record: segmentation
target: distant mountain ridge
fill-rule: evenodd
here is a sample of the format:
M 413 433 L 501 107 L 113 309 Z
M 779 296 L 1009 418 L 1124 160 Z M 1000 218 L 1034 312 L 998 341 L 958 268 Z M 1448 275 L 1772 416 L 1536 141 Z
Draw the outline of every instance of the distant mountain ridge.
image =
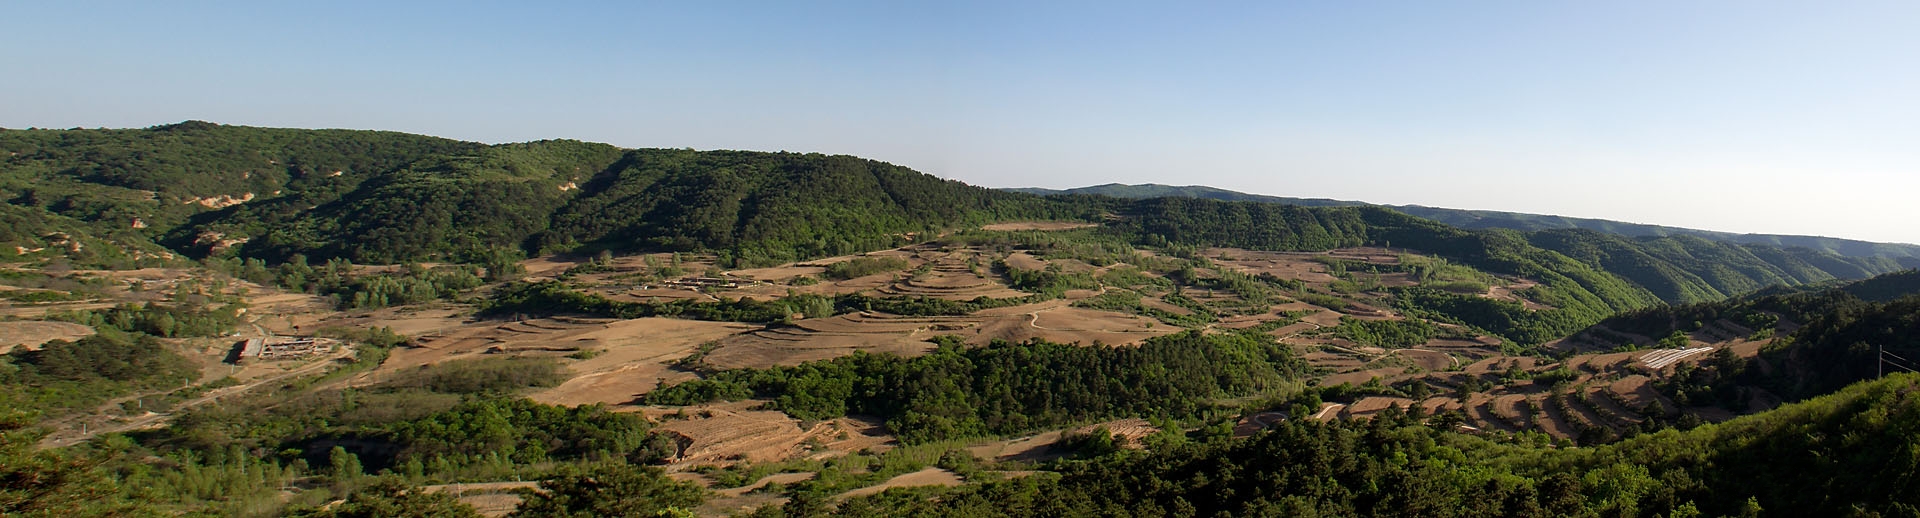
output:
M 1041 195 L 1068 194 L 1098 195 L 1126 198 L 1185 197 L 1232 201 L 1255 201 L 1318 207 L 1335 206 L 1384 206 L 1412 215 L 1467 229 L 1510 229 L 1530 232 L 1542 230 L 1583 229 L 1630 237 L 1693 236 L 1715 241 L 1739 244 L 1759 244 L 1784 247 L 1802 247 L 1849 257 L 1884 257 L 1896 259 L 1908 267 L 1920 266 L 1920 245 L 1876 242 L 1816 236 L 1733 233 L 1595 219 L 1496 211 L 1440 208 L 1415 205 L 1386 205 L 1356 201 L 1259 195 L 1205 186 L 1175 186 L 1149 183 L 1134 185 L 1113 183 L 1061 190 L 1040 188 L 1008 188 L 1003 190 Z

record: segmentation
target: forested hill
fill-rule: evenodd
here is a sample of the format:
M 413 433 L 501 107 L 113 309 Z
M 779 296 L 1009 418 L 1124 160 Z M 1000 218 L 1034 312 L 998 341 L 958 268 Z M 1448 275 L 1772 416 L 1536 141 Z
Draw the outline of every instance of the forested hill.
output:
M 1900 269 L 1901 265 L 1893 259 L 1878 257 L 1846 257 L 1799 247 L 1785 248 L 1763 245 L 1725 243 L 1686 235 L 1635 239 L 1588 230 L 1567 229 L 1539 231 L 1527 234 L 1528 241 L 1536 246 L 1555 251 L 1625 277 L 1652 291 L 1663 300 L 1680 304 L 1717 300 L 1774 285 L 1799 285 L 1841 279 L 1859 279 Z
M 1848 257 L 1804 248 L 1719 242 L 1692 236 L 1630 238 L 1591 230 L 1569 229 L 1522 232 L 1503 229 L 1466 230 L 1380 206 L 1309 207 L 1258 201 L 1226 201 L 1176 196 L 1112 203 L 1108 210 L 1133 216 L 1118 223 L 1137 235 L 1188 244 L 1286 250 L 1320 249 L 1363 244 L 1399 246 L 1446 255 L 1496 272 L 1518 274 L 1539 269 L 1483 262 L 1488 257 L 1507 258 L 1528 249 L 1549 250 L 1625 279 L 1664 302 L 1679 304 L 1717 300 L 1769 286 L 1806 284 L 1841 279 L 1858 279 L 1902 269 L 1901 260 L 1885 257 Z M 1087 195 L 1056 195 L 1051 198 L 1081 204 L 1106 197 Z M 1633 297 L 1603 297 L 1615 301 Z
M 45 248 L 48 255 L 63 252 L 81 264 L 126 264 L 168 253 L 152 240 L 200 213 L 248 200 L 281 197 L 305 200 L 308 206 L 328 202 L 367 179 L 432 155 L 475 152 L 484 145 L 396 132 L 251 128 L 191 121 L 146 129 L 52 130 L 0 130 L 0 193 L 8 203 L 0 220 L 0 243 L 6 253 Z
M 979 188 L 856 157 L 813 154 L 648 149 L 630 150 L 573 140 L 489 145 L 390 132 L 257 128 L 190 122 L 135 130 L 0 130 L 0 195 L 9 200 L 0 237 L 6 256 L 38 249 L 86 264 L 129 266 L 167 253 L 154 242 L 191 255 L 237 255 L 278 261 L 296 254 L 383 263 L 434 259 L 466 261 L 499 254 L 541 253 L 577 247 L 709 249 L 759 264 L 876 249 L 946 228 L 1003 219 L 1059 217 L 1062 205 L 1031 196 Z M 117 254 L 123 248 L 145 253 Z
M 1900 269 L 1893 260 L 1884 258 L 1847 258 L 1811 250 L 1719 243 L 1685 236 L 1638 240 L 1581 230 L 1522 232 L 1503 230 L 1465 230 L 1380 207 L 1309 207 L 1257 202 L 1228 202 L 1194 198 L 1168 197 L 1123 202 L 1107 197 L 1108 211 L 1126 216 L 1108 225 L 1144 243 L 1240 247 L 1273 250 L 1311 250 L 1366 245 L 1406 248 L 1436 254 L 1491 272 L 1522 276 L 1543 282 L 1534 295 L 1552 311 L 1526 311 L 1483 298 L 1424 292 L 1408 299 L 1440 312 L 1468 318 L 1467 322 L 1524 342 L 1544 341 L 1572 332 L 1614 312 L 1662 302 L 1677 304 L 1716 300 L 1765 287 L 1863 278 Z M 1053 197 L 1073 203 L 1090 203 L 1077 195 Z
M 991 190 L 939 178 L 896 165 L 841 155 L 723 151 L 654 150 L 635 150 L 584 186 L 581 194 L 555 213 L 552 228 L 537 235 L 537 248 L 567 247 L 579 243 L 606 243 L 614 246 L 718 249 L 749 263 L 760 264 L 866 251 L 893 246 L 908 238 L 929 236 L 946 228 L 1020 218 L 1052 219 L 1085 213 L 1041 198 Z
M 176 243 L 210 231 L 256 237 L 241 248 L 242 255 L 282 258 L 298 253 L 346 257 L 357 261 L 394 262 L 429 257 L 452 257 L 493 248 L 538 253 L 588 246 L 621 249 L 717 250 L 724 264 L 768 264 L 891 247 L 945 228 L 1004 219 L 1052 216 L 1043 200 L 976 188 L 887 164 L 853 157 L 812 154 L 648 149 L 625 151 L 598 144 L 543 142 L 485 148 L 475 156 L 431 160 L 375 178 L 330 204 L 300 211 L 296 201 L 228 210 L 174 235 Z
M 1884 257 L 1899 260 L 1907 267 L 1920 267 L 1920 245 L 1900 243 L 1882 243 L 1826 237 L 1764 234 L 1743 234 L 1596 219 L 1482 210 L 1469 210 L 1407 205 L 1384 205 L 1408 214 L 1468 229 L 1505 229 L 1527 231 L 1581 229 L 1634 238 L 1691 236 L 1724 243 L 1766 245 L 1780 247 L 1801 247 L 1848 257 Z M 1155 184 L 1130 185 L 1115 183 L 1061 190 L 1038 188 L 1010 188 L 1005 190 L 1039 195 L 1082 194 L 1125 198 L 1186 197 L 1233 201 L 1255 201 L 1307 206 L 1361 206 L 1374 204 L 1356 201 L 1259 195 L 1203 186 L 1174 186 Z

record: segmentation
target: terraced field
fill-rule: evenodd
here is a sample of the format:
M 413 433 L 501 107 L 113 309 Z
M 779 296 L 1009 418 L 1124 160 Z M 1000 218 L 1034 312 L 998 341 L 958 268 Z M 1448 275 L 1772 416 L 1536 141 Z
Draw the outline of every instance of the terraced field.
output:
M 943 252 L 930 251 L 917 254 L 925 273 L 917 272 L 903 276 L 872 291 L 879 296 L 925 297 L 964 301 L 981 297 L 998 298 L 1020 297 L 1026 294 L 1012 289 L 987 271 L 992 261 L 982 253 L 971 251 Z
M 1423 383 L 1440 395 L 1419 403 L 1430 413 L 1459 410 L 1467 426 L 1482 430 L 1511 432 L 1536 431 L 1555 437 L 1573 439 L 1595 430 L 1618 435 L 1648 420 L 1651 414 L 1671 417 L 1684 411 L 1711 422 L 1732 417 L 1722 409 L 1682 407 L 1652 388 L 1657 378 L 1680 364 L 1703 361 L 1724 348 L 1739 357 L 1753 357 L 1764 343 L 1743 338 L 1751 333 L 1724 324 L 1706 327 L 1692 335 L 1694 346 L 1682 349 L 1664 349 L 1580 354 L 1561 362 L 1546 362 L 1530 357 L 1489 356 L 1460 368 L 1382 377 L 1387 383 Z M 1367 418 L 1389 407 L 1411 408 L 1413 402 L 1404 398 L 1364 397 L 1320 418 Z M 1556 370 L 1565 366 L 1577 377 L 1548 386 L 1525 379 L 1503 382 L 1502 377 L 1517 372 L 1530 376 Z M 1358 360 L 1338 353 L 1318 352 L 1306 356 L 1311 364 L 1339 368 L 1357 368 Z M 1459 399 L 1456 390 L 1473 378 L 1490 389 Z M 1768 394 L 1756 394 L 1755 402 L 1765 404 L 1778 399 Z M 1354 382 L 1355 377 L 1337 374 L 1324 379 Z M 1438 349 L 1431 342 L 1420 349 Z

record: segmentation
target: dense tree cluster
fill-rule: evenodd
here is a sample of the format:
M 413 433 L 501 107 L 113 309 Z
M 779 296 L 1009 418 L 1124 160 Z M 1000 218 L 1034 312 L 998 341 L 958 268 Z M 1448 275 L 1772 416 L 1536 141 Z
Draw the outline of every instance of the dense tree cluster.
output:
M 525 493 L 523 502 L 510 518 L 573 518 L 675 516 L 688 515 L 705 500 L 706 492 L 694 483 L 670 479 L 658 468 L 603 463 L 577 469 L 567 469 L 541 482 L 538 490 Z
M 1367 320 L 1343 317 L 1340 325 L 1334 328 L 1335 335 L 1361 344 L 1392 348 L 1405 348 L 1424 344 L 1438 334 L 1438 330 L 1432 325 L 1420 319 L 1390 320 Z
M 665 302 L 633 302 L 615 301 L 599 295 L 575 290 L 559 282 L 518 282 L 497 288 L 489 300 L 483 304 L 483 313 L 493 315 L 516 314 L 585 314 L 618 318 L 671 317 L 701 320 L 768 323 L 785 321 L 796 314 L 802 314 L 810 307 L 822 304 L 832 307 L 834 298 L 819 295 L 795 294 L 777 300 L 763 301 L 745 298 L 713 302 L 681 299 Z
M 904 258 L 891 256 L 880 256 L 878 257 L 858 257 L 850 260 L 833 263 L 827 266 L 824 273 L 829 278 L 843 280 L 881 273 L 908 269 L 910 265 Z
M 1000 267 L 1004 272 L 1013 288 L 1034 293 L 1058 296 L 1068 290 L 1079 289 L 1093 289 L 1099 287 L 1098 282 L 1088 272 L 1066 272 L 1056 263 L 1051 263 L 1044 269 L 1027 269 L 1010 267 L 1002 263 Z
M 1216 398 L 1242 396 L 1280 387 L 1297 378 L 1305 367 L 1283 347 L 1258 334 L 1208 334 L 1189 332 L 1150 340 L 1136 347 L 1066 345 L 1040 341 L 995 344 L 970 349 L 948 341 L 928 355 L 907 359 L 886 355 L 856 355 L 791 367 L 722 371 L 707 378 L 659 389 L 645 396 L 649 403 L 688 404 L 713 399 L 734 399 L 752 396 L 770 399 L 775 407 L 802 419 L 822 419 L 854 413 L 884 417 L 890 430 L 907 443 L 993 434 L 1007 434 L 1089 420 L 1126 416 L 1198 417 L 1204 414 Z
M 381 384 L 379 388 L 386 390 L 399 390 L 416 389 L 445 394 L 509 394 L 517 390 L 532 387 L 550 387 L 559 385 L 567 379 L 565 368 L 554 359 L 534 357 L 491 356 L 450 361 L 424 366 L 417 371 Z
M 456 463 L 463 459 L 501 458 L 519 464 L 531 464 L 550 459 L 625 459 L 648 444 L 647 440 L 650 427 L 644 418 L 631 414 L 610 412 L 598 406 L 561 407 L 536 403 L 523 399 L 504 398 L 469 401 L 446 411 L 419 419 L 380 427 L 372 436 L 385 438 L 401 448 L 394 460 L 400 463 L 421 462 L 429 465 L 444 461 Z
M 217 306 L 199 304 L 126 303 L 105 309 L 55 314 L 55 318 L 90 326 L 98 329 L 104 327 L 165 337 L 195 337 L 218 336 L 231 332 L 240 322 L 241 305 L 235 304 L 224 304 Z

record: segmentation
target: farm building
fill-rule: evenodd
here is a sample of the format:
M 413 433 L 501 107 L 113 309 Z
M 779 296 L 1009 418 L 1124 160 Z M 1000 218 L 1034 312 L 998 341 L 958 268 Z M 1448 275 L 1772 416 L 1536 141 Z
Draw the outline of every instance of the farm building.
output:
M 252 360 L 265 360 L 269 361 L 301 358 L 311 355 L 331 352 L 338 341 L 322 338 L 275 337 L 250 338 L 237 344 L 239 350 L 235 357 L 234 363 L 239 364 Z

